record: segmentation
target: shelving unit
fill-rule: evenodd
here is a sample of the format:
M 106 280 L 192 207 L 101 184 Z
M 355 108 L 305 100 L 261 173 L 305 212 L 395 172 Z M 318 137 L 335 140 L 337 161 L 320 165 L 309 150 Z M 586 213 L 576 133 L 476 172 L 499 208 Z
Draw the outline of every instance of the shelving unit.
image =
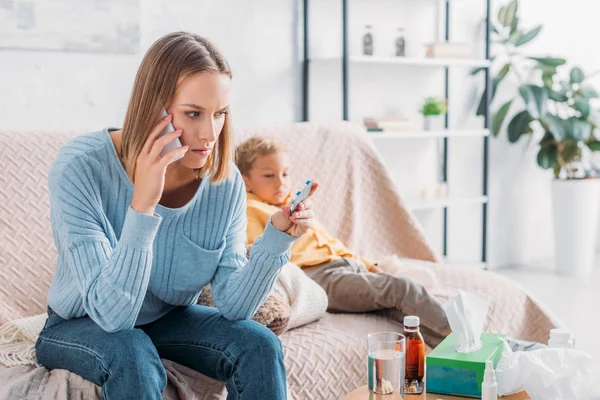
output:
M 406 139 L 426 139 L 439 138 L 443 143 L 442 178 L 443 182 L 448 182 L 448 143 L 452 137 L 483 137 L 483 174 L 481 195 L 472 197 L 452 197 L 429 200 L 408 200 L 407 204 L 413 210 L 443 209 L 443 254 L 446 258 L 448 251 L 447 244 L 448 206 L 478 205 L 482 206 L 482 232 L 481 265 L 485 266 L 487 259 L 487 234 L 489 139 L 491 122 L 489 108 L 492 83 L 489 68 L 491 64 L 490 56 L 491 42 L 491 0 L 485 0 L 485 59 L 465 59 L 363 56 L 350 56 L 348 40 L 348 0 L 341 0 L 342 44 L 342 57 L 321 58 L 311 59 L 309 49 L 309 0 L 303 0 L 303 107 L 302 116 L 304 121 L 309 121 L 309 109 L 310 67 L 331 62 L 339 63 L 341 67 L 342 95 L 342 116 L 344 120 L 349 120 L 349 78 L 350 66 L 360 64 L 385 65 L 396 65 L 400 68 L 422 67 L 443 68 L 445 72 L 444 79 L 444 96 L 449 102 L 449 68 L 484 68 L 486 95 L 483 129 L 465 130 L 449 129 L 448 115 L 445 116 L 444 130 L 422 132 L 414 131 L 406 132 L 402 131 L 368 132 L 373 142 Z M 457 0 L 439 0 L 444 2 L 445 25 L 444 40 L 450 40 L 450 4 Z
M 433 131 L 392 131 L 368 132 L 369 137 L 374 141 L 382 141 L 396 139 L 426 139 L 439 138 L 462 137 L 482 137 L 489 136 L 491 132 L 487 129 L 473 130 L 461 130 L 443 129 L 445 130 Z
M 462 59 L 458 58 L 454 59 L 434 58 L 397 57 L 364 56 L 350 56 L 347 62 L 354 63 L 389 64 L 405 65 L 410 66 L 441 67 L 453 67 L 488 68 L 491 64 L 489 60 L 467 59 Z M 331 58 L 317 58 L 310 61 L 314 62 L 341 62 L 344 60 L 339 57 L 333 57 Z
M 448 197 L 428 199 L 414 199 L 408 198 L 406 201 L 408 208 L 413 211 L 434 209 L 439 208 L 445 208 L 451 206 L 478 204 L 486 204 L 488 200 L 487 196 L 458 197 L 448 196 Z

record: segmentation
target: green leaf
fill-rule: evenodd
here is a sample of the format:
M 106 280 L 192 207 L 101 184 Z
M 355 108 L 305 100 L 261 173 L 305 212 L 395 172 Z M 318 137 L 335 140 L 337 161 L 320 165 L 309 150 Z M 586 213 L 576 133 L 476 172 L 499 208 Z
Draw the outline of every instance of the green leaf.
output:
M 588 98 L 596 98 L 600 97 L 600 96 L 596 90 L 592 87 L 590 86 L 585 86 L 581 88 L 578 90 L 579 94 Z
M 546 131 L 541 141 L 540 140 L 540 145 L 543 146 L 554 143 L 555 139 L 553 135 L 548 131 Z
M 546 66 L 548 66 L 557 67 L 566 63 L 565 59 L 550 57 L 526 57 L 528 58 Z
M 590 136 L 591 132 L 591 125 L 585 120 L 580 119 L 576 117 L 570 117 L 567 121 L 568 125 L 567 136 L 567 138 L 576 141 L 584 141 Z
M 546 146 L 542 146 L 539 151 L 537 157 L 537 162 L 540 167 L 547 169 L 554 168 L 558 163 L 558 152 L 557 148 L 555 144 L 551 144 Z
M 472 70 L 471 69 L 470 75 L 474 76 L 475 75 L 480 72 L 485 70 L 486 69 L 488 68 L 486 67 L 480 67 L 476 68 Z
M 477 110 L 476 115 L 481 116 L 485 115 L 485 105 L 487 93 L 487 89 L 485 89 L 481 96 L 479 104 Z M 494 87 L 493 86 L 492 92 L 492 96 L 491 100 L 492 102 L 495 94 L 495 92 Z
M 557 179 L 559 179 L 560 173 L 562 168 L 560 164 L 558 164 L 554 167 L 553 171 L 554 177 Z
M 521 96 L 526 104 L 527 105 L 532 102 L 533 95 L 530 88 L 530 85 L 524 85 L 519 88 L 519 92 Z
M 575 67 L 571 69 L 570 73 L 570 77 L 571 83 L 581 83 L 585 78 L 585 76 L 583 72 L 580 68 L 576 67 Z
M 538 35 L 542 28 L 541 24 L 522 35 L 519 40 L 515 43 L 515 46 L 520 46 L 524 45 L 532 40 Z
M 529 131 L 529 124 L 533 119 L 527 110 L 525 110 L 516 114 L 513 118 L 509 124 L 507 129 L 508 131 L 509 140 L 512 144 L 518 141 L 521 135 Z
M 554 82 L 553 81 L 553 77 L 556 71 L 555 69 L 552 71 L 548 71 L 544 70 L 542 73 L 542 80 L 544 84 L 544 86 L 550 89 L 552 88 Z
M 559 102 L 564 102 L 568 101 L 568 97 L 564 94 L 560 92 L 550 89 L 549 92 L 549 98 L 552 100 Z
M 519 88 L 519 91 L 525 102 L 528 108 L 529 112 L 534 118 L 538 119 L 546 114 L 548 97 L 548 92 L 546 88 L 540 87 L 536 85 L 524 85 Z
M 503 23 L 503 25 L 507 27 L 512 25 L 514 19 L 515 19 L 517 11 L 518 5 L 518 1 L 516 0 L 512 0 L 508 5 L 506 11 Z
M 572 162 L 575 158 L 580 156 L 581 155 L 581 151 L 577 143 L 571 141 L 567 141 L 564 147 L 562 156 L 564 161 L 568 163 Z
M 504 120 L 508 112 L 513 101 L 514 100 L 510 100 L 500 107 L 500 108 L 494 116 L 492 122 L 492 132 L 493 136 L 497 136 L 500 130 Z
M 506 26 L 507 26 L 504 22 L 506 17 L 507 9 L 507 7 L 501 7 L 498 14 L 498 21 L 501 25 Z
M 522 38 L 523 34 L 519 31 L 515 31 L 511 33 L 508 40 L 508 43 L 510 43 L 514 45 Z
M 484 71 L 489 67 L 480 67 L 476 68 L 475 67 L 472 71 L 471 69 L 470 75 L 472 75 L 473 76 L 482 71 Z M 490 63 L 493 63 L 496 57 L 497 56 L 493 56 L 489 58 Z
M 587 143 L 588 147 L 593 151 L 600 151 L 600 141 L 594 140 L 594 141 Z
M 511 34 L 517 31 L 518 30 L 519 20 L 518 16 L 516 14 L 512 21 L 510 27 L 510 32 Z
M 534 97 L 536 103 L 536 107 L 538 114 L 538 118 L 540 118 L 547 113 L 548 92 L 545 88 L 537 86 L 531 86 L 531 90 L 533 91 Z
M 576 97 L 574 100 L 574 105 L 577 110 L 581 113 L 583 118 L 587 118 L 590 114 L 590 104 L 589 99 L 581 97 Z
M 545 65 L 543 64 L 537 64 L 536 66 L 542 73 L 552 77 L 556 74 L 557 70 L 557 67 Z
M 500 33 L 498 29 L 495 24 L 493 25 L 492 26 L 492 30 L 495 34 L 499 35 Z
M 505 64 L 496 77 L 492 80 L 492 95 L 490 103 L 492 102 L 495 96 L 499 83 L 505 78 L 508 73 L 510 69 L 510 64 Z M 484 90 L 478 106 L 477 113 L 476 115 L 480 116 L 484 115 L 485 108 L 486 90 Z
M 567 129 L 569 128 L 566 121 L 552 114 L 547 113 L 542 119 L 542 122 L 546 125 L 550 134 L 558 141 L 564 140 L 567 136 Z
M 481 116 L 485 115 L 485 105 L 487 93 L 487 89 L 485 89 L 481 96 L 479 104 L 477 110 L 476 115 Z M 494 87 L 493 86 L 492 92 L 492 96 L 491 100 L 492 102 L 495 94 L 495 92 Z
M 505 64 L 498 74 L 494 80 L 495 81 L 498 83 L 504 79 L 508 73 L 510 69 L 510 64 Z

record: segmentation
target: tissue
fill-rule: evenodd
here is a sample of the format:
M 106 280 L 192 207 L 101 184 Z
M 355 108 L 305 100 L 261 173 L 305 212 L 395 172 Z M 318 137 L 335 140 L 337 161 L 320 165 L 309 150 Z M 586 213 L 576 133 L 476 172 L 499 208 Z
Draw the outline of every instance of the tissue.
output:
M 482 394 L 482 385 L 486 365 L 490 360 L 495 367 L 501 358 L 505 335 L 490 333 L 482 333 L 489 306 L 488 301 L 474 294 L 462 291 L 442 305 L 453 332 L 426 357 L 427 363 L 426 373 L 427 379 L 427 392 L 457 396 L 481 398 Z
M 469 353 L 474 352 L 482 348 L 481 336 L 483 329 L 489 306 L 488 301 L 475 294 L 463 291 L 459 291 L 457 296 L 447 301 L 442 305 L 455 338 L 455 350 L 460 353 Z
M 555 400 L 600 400 L 600 389 L 597 384 L 600 371 L 595 371 L 592 362 L 592 357 L 585 353 L 570 349 L 561 349 L 547 348 L 524 352 L 513 352 L 505 341 L 502 357 L 496 369 L 496 376 L 498 384 L 498 395 L 507 395 L 525 390 L 532 399 Z

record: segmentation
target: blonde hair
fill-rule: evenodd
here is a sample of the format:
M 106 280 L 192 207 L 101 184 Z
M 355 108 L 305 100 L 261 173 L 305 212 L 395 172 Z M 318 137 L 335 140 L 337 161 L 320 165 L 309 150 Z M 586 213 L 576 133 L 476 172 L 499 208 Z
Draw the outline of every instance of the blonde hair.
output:
M 284 146 L 273 138 L 269 137 L 256 136 L 245 141 L 236 148 L 235 159 L 236 164 L 242 175 L 248 176 L 249 171 L 258 157 L 286 151 Z
M 162 110 L 168 106 L 176 90 L 179 79 L 203 72 L 224 74 L 232 78 L 232 73 L 229 65 L 217 48 L 206 39 L 198 35 L 185 32 L 172 32 L 157 40 L 146 53 L 137 72 L 123 126 L 120 157 L 131 180 L 134 181 L 136 161 L 150 133 L 161 116 Z M 221 182 L 229 176 L 233 149 L 230 115 L 226 113 L 224 124 L 213 153 L 209 156 L 204 166 L 196 171 L 199 178 L 208 173 L 213 183 Z

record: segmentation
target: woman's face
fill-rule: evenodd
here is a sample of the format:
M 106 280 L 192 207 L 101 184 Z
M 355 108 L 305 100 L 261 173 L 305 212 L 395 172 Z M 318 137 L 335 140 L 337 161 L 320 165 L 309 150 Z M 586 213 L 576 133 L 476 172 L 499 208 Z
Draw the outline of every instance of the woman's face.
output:
M 181 145 L 188 145 L 189 149 L 181 160 L 179 160 L 180 164 L 190 169 L 198 169 L 204 166 L 208 157 L 213 151 L 224 124 L 226 115 L 229 110 L 230 99 L 229 98 L 231 78 L 225 74 L 213 73 L 199 73 L 181 79 L 178 83 L 177 89 L 167 110 L 173 117 L 173 126 L 184 131 L 180 137 Z

